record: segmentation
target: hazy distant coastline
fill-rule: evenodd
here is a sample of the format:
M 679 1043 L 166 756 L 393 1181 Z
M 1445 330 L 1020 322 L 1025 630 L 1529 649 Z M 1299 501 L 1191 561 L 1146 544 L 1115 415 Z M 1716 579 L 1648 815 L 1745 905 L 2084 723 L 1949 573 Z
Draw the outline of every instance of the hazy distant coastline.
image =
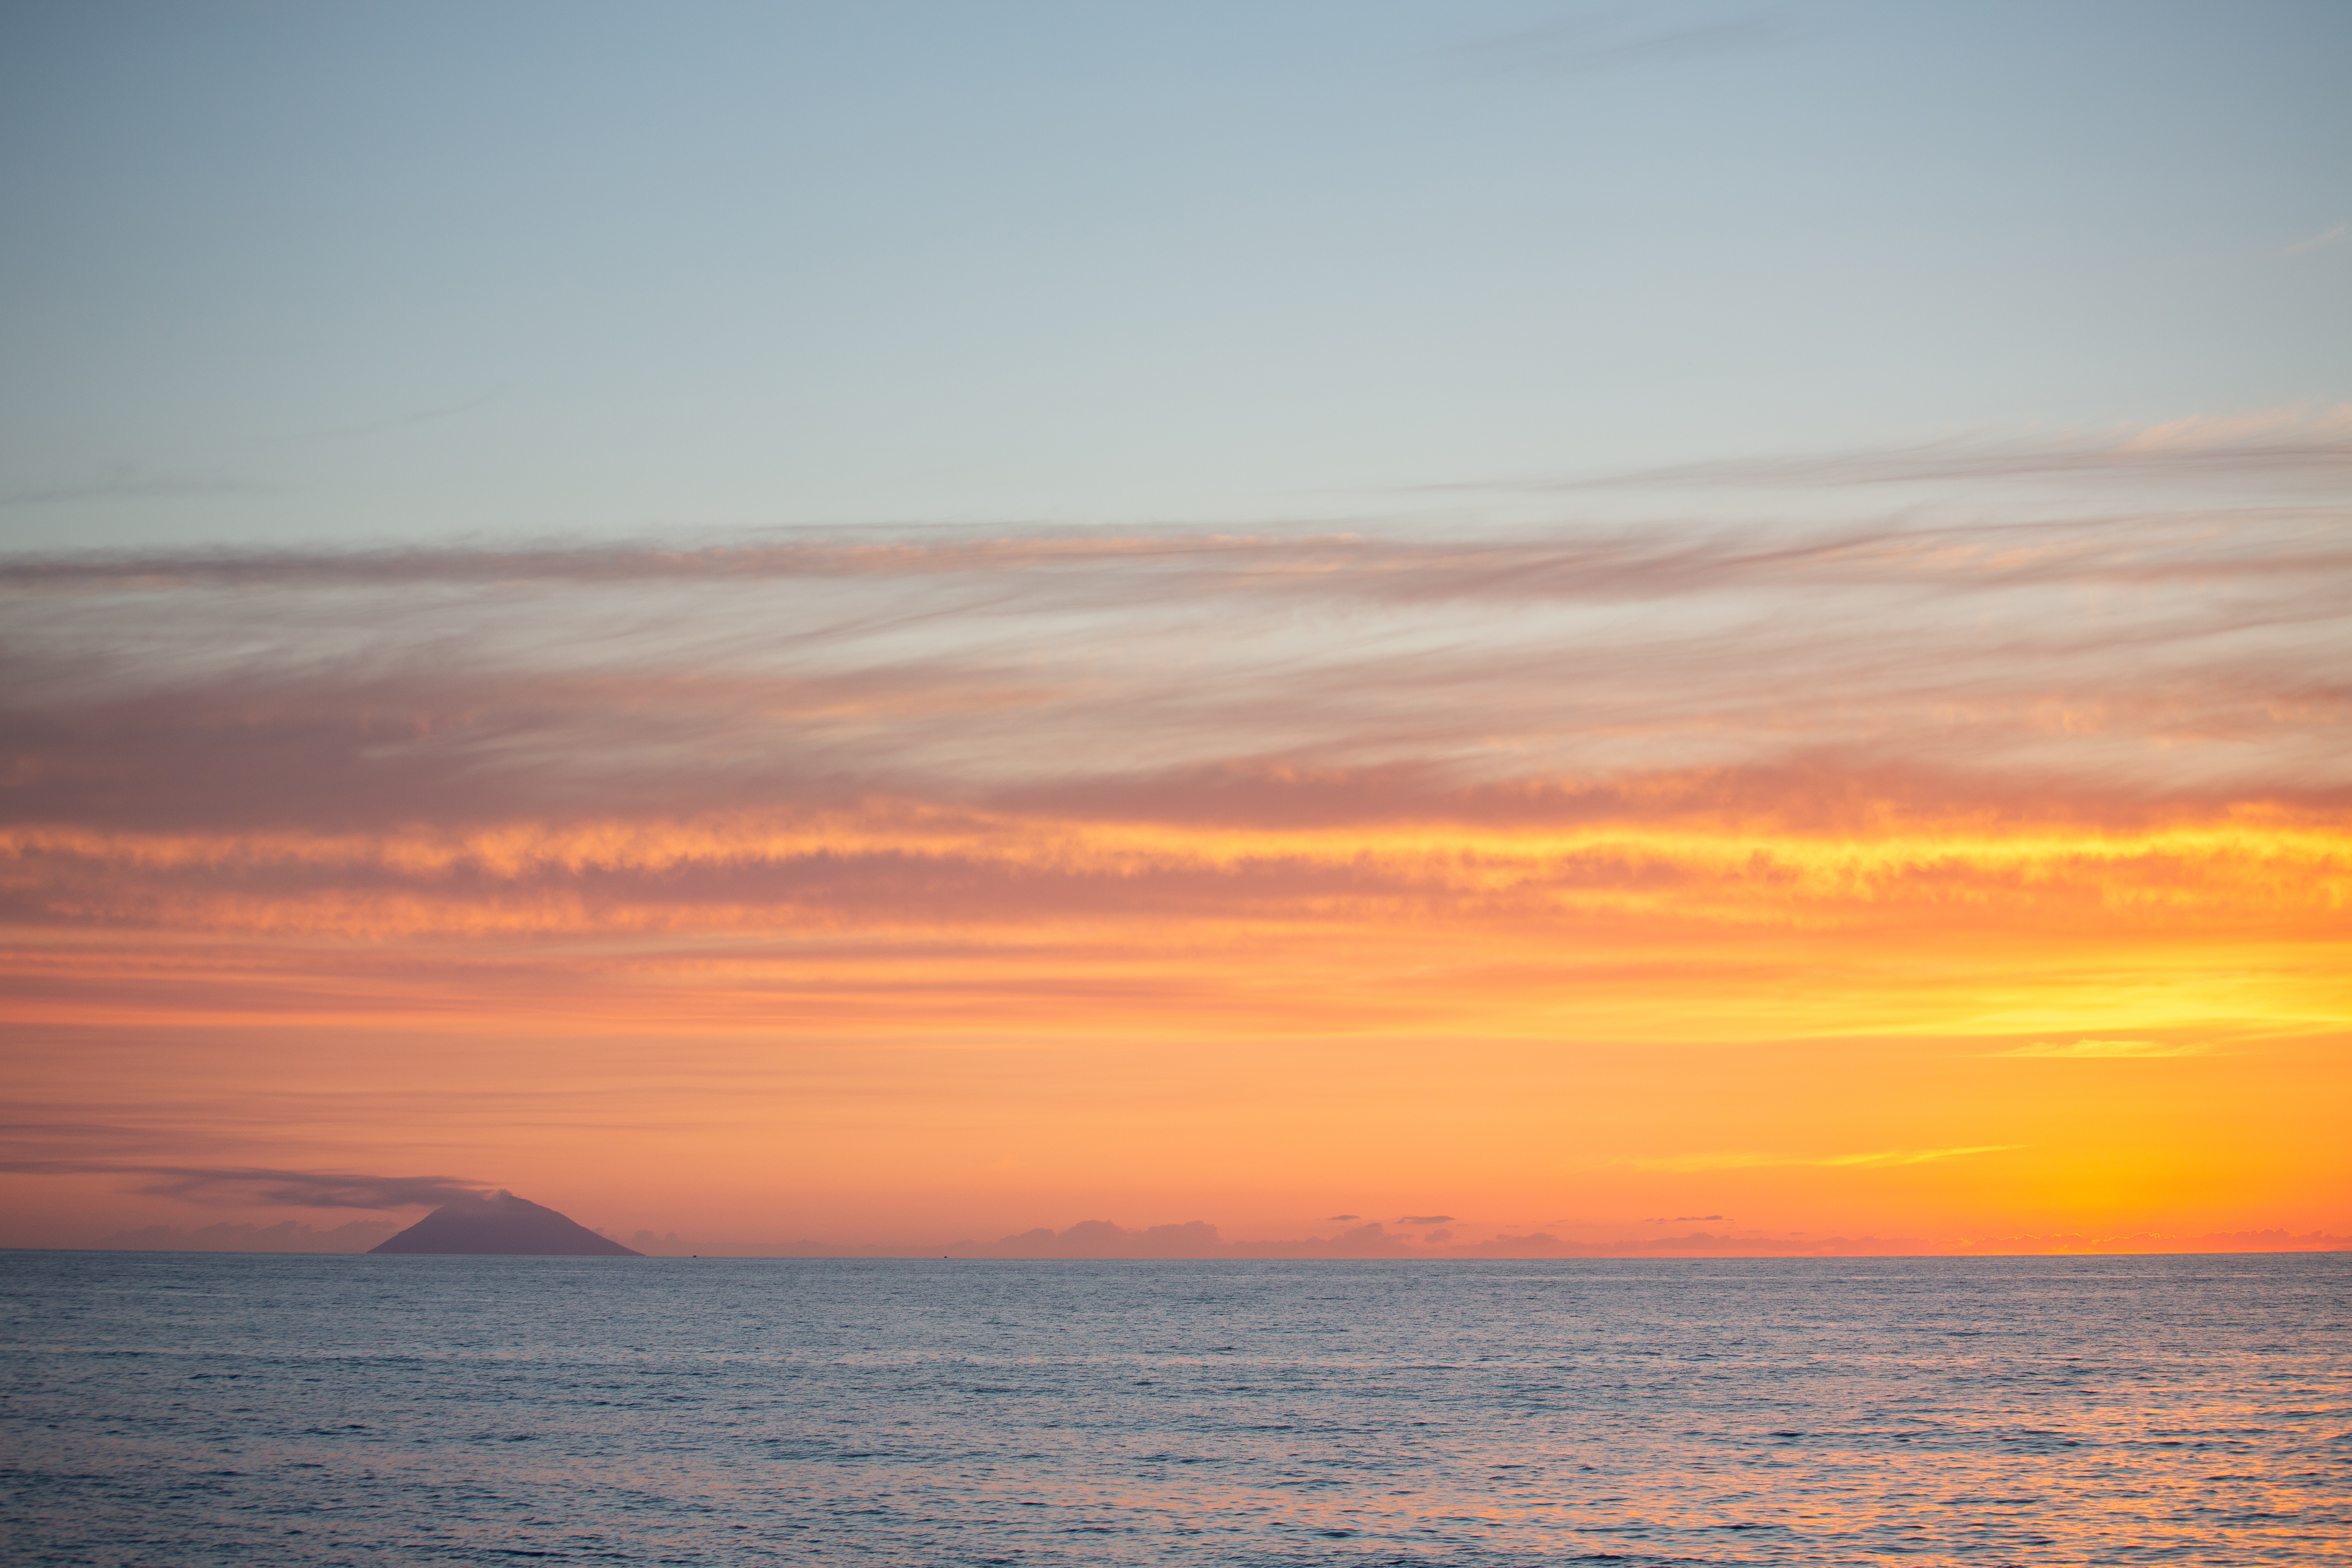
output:
M 688 1239 L 641 1228 L 624 1239 L 631 1249 L 651 1257 L 842 1259 L 1300 1260 L 1785 1258 L 1860 1258 L 2117 1255 L 2265 1254 L 2352 1251 L 2352 1237 L 2274 1230 L 2181 1236 L 2022 1237 L 1992 1238 L 1961 1246 L 1936 1246 L 1914 1238 L 1835 1237 L 1802 1242 L 1703 1232 L 1629 1241 L 1579 1241 L 1540 1233 L 1475 1242 L 1427 1244 L 1403 1234 L 1276 1240 L 1226 1240 L 1207 1224 L 1129 1229 L 1107 1222 L 1083 1222 L 1058 1233 L 1043 1228 L 987 1242 L 858 1244 L 811 1240 Z M 87 1246 L 89 1250 L 334 1255 L 367 1253 L 403 1229 L 396 1222 L 370 1220 L 320 1229 L 292 1220 L 268 1226 L 222 1223 L 191 1229 L 162 1225 L 116 1232 Z

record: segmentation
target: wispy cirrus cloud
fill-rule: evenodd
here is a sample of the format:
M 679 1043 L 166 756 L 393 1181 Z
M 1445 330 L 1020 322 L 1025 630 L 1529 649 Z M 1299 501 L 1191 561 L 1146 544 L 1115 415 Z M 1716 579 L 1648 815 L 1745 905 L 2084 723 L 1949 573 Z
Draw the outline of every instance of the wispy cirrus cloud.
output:
M 1706 461 L 1559 481 L 1562 488 L 1780 487 L 1802 488 L 2071 479 L 2114 484 L 2191 479 L 2341 482 L 2352 475 L 2352 404 L 2314 407 L 2301 405 L 2222 416 L 2193 415 L 2151 424 L 2043 434 L 1963 433 L 1904 446 L 1811 455 Z
M 1955 1159 L 2012 1152 L 2027 1146 L 2017 1144 L 1987 1144 L 1930 1149 L 1892 1150 L 1824 1155 L 1803 1155 L 1745 1152 L 1718 1152 L 1621 1162 L 1629 1168 L 1657 1172 L 1688 1172 L 1802 1167 L 1872 1169 L 1922 1164 Z
M 1423 917 L 1518 930 L 1561 918 L 1718 935 L 1793 920 L 1827 931 L 2184 931 L 2225 916 L 2248 930 L 2294 930 L 2328 906 L 2352 779 L 2352 673 L 2344 632 L 2352 557 L 2336 512 L 2303 506 L 2249 511 L 1790 524 L 1665 523 L 1476 538 L 919 534 L 880 542 L 808 538 L 702 547 L 176 554 L 0 561 L 11 616 L 0 648 L 0 912 L 24 931 L 128 930 L 402 942 L 487 933 L 679 939 L 793 931 L 1283 920 L 1291 931 Z M 2155 447 L 2269 439 L 2260 420 L 2137 433 Z M 76 984 L 137 987 L 91 969 Z
M 2003 1058 L 2094 1060 L 2179 1058 L 2216 1055 L 2213 1047 L 2200 1043 L 2170 1042 L 2147 1039 L 2105 1039 L 2085 1037 L 2065 1043 L 2037 1041 L 1987 1054 Z
M 1142 802 L 1444 793 L 1521 780 L 1784 768 L 1799 758 L 1837 756 L 1841 769 L 2064 779 L 2086 797 L 2331 791 L 2348 784 L 2341 731 L 2352 709 L 2338 606 L 2352 598 L 2352 551 L 2334 513 L 2305 508 L 2241 515 L 1826 528 L 1682 526 L 1489 540 L 1035 540 L 852 547 L 816 543 L 704 550 L 108 558 L 0 563 L 11 605 L 0 742 L 11 762 L 0 809 L 16 821 L 361 824 L 627 813 L 657 797 L 670 814 L 892 794 L 933 799 Z
M 0 508 L 30 508 L 97 500 L 173 500 L 194 497 L 221 497 L 257 493 L 258 487 L 247 482 L 219 479 L 121 476 L 76 484 L 61 484 L 0 494 Z
M 2340 222 L 2318 233 L 2285 247 L 2284 254 L 2291 256 L 2309 254 L 2332 246 L 2352 233 L 2352 225 Z

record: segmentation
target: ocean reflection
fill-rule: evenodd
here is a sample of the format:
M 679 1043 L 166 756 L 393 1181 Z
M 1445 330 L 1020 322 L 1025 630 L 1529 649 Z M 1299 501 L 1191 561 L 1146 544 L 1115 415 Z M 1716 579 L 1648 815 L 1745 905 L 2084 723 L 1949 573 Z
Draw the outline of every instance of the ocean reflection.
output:
M 2342 1559 L 2352 1538 L 2352 1419 L 2345 1381 L 2347 1257 L 1500 1263 L 1073 1263 L 389 1258 L 0 1253 L 5 1318 L 5 1513 L 11 1561 L 30 1563 L 551 1562 L 906 1563 L 2307 1563 Z

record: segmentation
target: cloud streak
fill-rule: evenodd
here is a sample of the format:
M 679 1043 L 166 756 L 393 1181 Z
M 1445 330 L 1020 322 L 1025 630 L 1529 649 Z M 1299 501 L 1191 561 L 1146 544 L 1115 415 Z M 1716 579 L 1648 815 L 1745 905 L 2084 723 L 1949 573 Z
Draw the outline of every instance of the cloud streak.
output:
M 1709 1152 L 1626 1162 L 1635 1169 L 1664 1172 L 1693 1172 L 1804 1167 L 1832 1169 L 1875 1169 L 1916 1165 L 1967 1157 L 2013 1152 L 2025 1146 L 2015 1144 L 1990 1144 L 1947 1148 L 1881 1151 L 1828 1155 L 1798 1155 L 1756 1152 Z
M 2284 255 L 2294 256 L 2309 254 L 2331 246 L 2352 232 L 2352 225 L 2337 223 L 2326 230 L 2285 247 Z
M 2037 1041 L 1991 1054 L 2008 1058 L 2082 1060 L 2163 1059 L 2200 1057 L 2213 1054 L 2210 1047 L 2200 1044 L 2168 1042 L 2141 1039 L 2112 1039 L 2081 1038 L 2069 1043 Z
M 35 1176 L 116 1175 L 147 1178 L 136 1190 L 147 1195 L 277 1206 L 377 1210 L 438 1205 L 463 1196 L 478 1196 L 489 1190 L 486 1184 L 442 1176 L 391 1176 L 226 1166 L 220 1167 L 147 1164 L 72 1160 L 0 1160 L 0 1173 Z
M 1842 771 L 2006 774 L 1980 796 L 2062 786 L 2116 802 L 2156 794 L 2276 798 L 2343 790 L 2352 690 L 2339 605 L 2352 598 L 2352 551 L 2335 515 L 2293 508 L 2276 514 L 1816 531 L 1702 529 L 1495 542 L 998 542 L 984 547 L 285 557 L 16 563 L 0 728 L 7 819 L 136 826 L 472 821 L 635 812 L 656 797 L 674 814 L 874 795 L 1124 810 L 1160 801 L 1345 800 L 1732 768 L 1752 776 L 1826 756 Z
M 2108 484 L 2177 483 L 2184 480 L 2343 483 L 2352 473 L 2352 404 L 2316 408 L 2298 406 L 2230 416 L 2191 416 L 2151 425 L 2042 436 L 1958 435 L 1906 446 L 1807 456 L 1722 460 L 1655 468 L 1565 482 L 1564 488 L 1670 488 L 1729 486 L 1815 489 L 1864 485 L 2000 482 L 2064 478 Z

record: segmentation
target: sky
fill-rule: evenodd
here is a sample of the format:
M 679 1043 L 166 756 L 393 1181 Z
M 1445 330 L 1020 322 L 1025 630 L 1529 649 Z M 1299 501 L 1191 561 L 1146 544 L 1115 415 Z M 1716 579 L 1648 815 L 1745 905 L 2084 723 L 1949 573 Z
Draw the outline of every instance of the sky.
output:
M 361 1248 L 456 1193 L 509 1188 L 651 1251 L 1099 1256 L 1550 1256 L 2226 1249 L 2352 1246 L 2352 192 L 2351 12 L 2337 5 L 460 5 L 195 4 L 0 11 L 0 1245 Z

